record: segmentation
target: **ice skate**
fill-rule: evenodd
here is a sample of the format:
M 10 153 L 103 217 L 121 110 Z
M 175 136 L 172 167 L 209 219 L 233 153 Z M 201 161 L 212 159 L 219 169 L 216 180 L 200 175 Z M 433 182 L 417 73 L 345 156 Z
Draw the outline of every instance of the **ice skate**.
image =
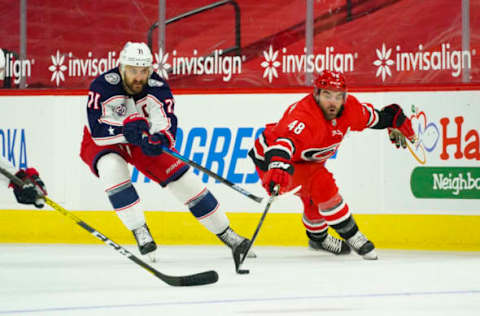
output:
M 378 258 L 376 253 L 374 244 L 366 238 L 364 234 L 359 231 L 357 231 L 354 236 L 350 237 L 347 241 L 347 243 L 357 254 L 361 255 L 364 259 L 369 260 L 377 260 Z
M 155 250 L 158 248 L 150 233 L 148 226 L 145 224 L 132 231 L 137 243 L 139 250 L 142 255 L 146 255 L 150 260 L 150 261 L 155 262 L 156 260 Z
M 317 241 L 310 238 L 309 241 L 309 247 L 314 250 L 321 250 L 337 255 L 345 255 L 350 253 L 351 251 L 350 247 L 348 246 L 346 242 L 340 239 L 334 237 L 328 234 L 326 238 L 322 241 Z
M 250 240 L 239 235 L 235 232 L 229 227 L 222 233 L 217 235 L 220 240 L 232 250 L 232 254 L 235 262 L 236 268 L 240 263 L 240 261 L 249 247 L 250 243 Z M 250 249 L 247 255 L 248 258 L 256 258 L 256 254 Z

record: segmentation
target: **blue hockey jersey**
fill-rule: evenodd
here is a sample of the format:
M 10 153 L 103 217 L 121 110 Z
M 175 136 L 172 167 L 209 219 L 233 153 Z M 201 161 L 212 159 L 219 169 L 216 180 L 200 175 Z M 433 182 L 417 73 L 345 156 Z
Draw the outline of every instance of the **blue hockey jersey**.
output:
M 149 78 L 147 83 L 142 92 L 136 95 L 130 95 L 124 90 L 118 66 L 109 71 L 100 75 L 92 82 L 88 93 L 87 110 L 88 123 L 87 126 L 95 143 L 100 146 L 127 142 L 122 132 L 123 126 L 123 121 L 129 114 L 138 113 L 143 116 L 148 120 L 150 128 L 150 134 L 159 133 L 169 142 L 168 146 L 173 147 L 175 142 L 175 138 L 177 127 L 177 118 L 174 113 L 174 108 L 175 102 L 168 84 L 157 73 L 153 72 Z

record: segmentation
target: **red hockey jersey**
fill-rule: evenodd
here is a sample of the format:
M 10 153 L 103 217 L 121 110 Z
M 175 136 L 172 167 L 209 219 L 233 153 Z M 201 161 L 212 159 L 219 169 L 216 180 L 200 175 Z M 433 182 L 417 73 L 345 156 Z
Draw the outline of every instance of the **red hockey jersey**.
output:
M 313 94 L 310 94 L 288 107 L 280 121 L 273 124 L 267 124 L 265 130 L 256 143 L 254 149 L 255 157 L 265 162 L 265 154 L 279 155 L 289 158 L 293 163 L 312 162 L 323 163 L 335 153 L 343 139 L 349 131 L 359 131 L 374 125 L 378 122 L 378 114 L 370 103 L 360 103 L 354 96 L 348 95 L 342 112 L 340 116 L 330 121 L 326 120 L 321 109 L 314 99 Z

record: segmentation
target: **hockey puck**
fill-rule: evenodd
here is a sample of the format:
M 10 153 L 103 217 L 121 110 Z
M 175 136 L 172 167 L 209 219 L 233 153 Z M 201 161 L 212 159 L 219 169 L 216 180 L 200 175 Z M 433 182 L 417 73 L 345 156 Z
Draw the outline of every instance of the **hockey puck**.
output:
M 251 272 L 247 269 L 240 269 L 236 272 L 239 274 L 248 274 Z

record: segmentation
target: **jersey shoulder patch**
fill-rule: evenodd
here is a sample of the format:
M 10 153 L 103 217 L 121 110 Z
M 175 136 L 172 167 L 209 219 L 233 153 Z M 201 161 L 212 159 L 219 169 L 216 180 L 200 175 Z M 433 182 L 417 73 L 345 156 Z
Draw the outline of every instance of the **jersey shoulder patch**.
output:
M 164 86 L 164 83 L 161 81 L 154 79 L 150 78 L 149 80 L 148 78 L 148 85 L 151 87 L 160 87 Z
M 153 72 L 151 76 L 148 80 L 147 84 L 145 88 L 145 92 L 154 96 L 160 100 L 168 99 L 169 98 L 173 98 L 170 88 L 167 82 L 160 77 L 157 73 Z
M 108 73 L 107 72 L 104 76 L 105 81 L 110 84 L 113 85 L 118 85 L 116 84 L 120 83 L 120 79 L 121 79 L 119 74 L 112 72 Z

